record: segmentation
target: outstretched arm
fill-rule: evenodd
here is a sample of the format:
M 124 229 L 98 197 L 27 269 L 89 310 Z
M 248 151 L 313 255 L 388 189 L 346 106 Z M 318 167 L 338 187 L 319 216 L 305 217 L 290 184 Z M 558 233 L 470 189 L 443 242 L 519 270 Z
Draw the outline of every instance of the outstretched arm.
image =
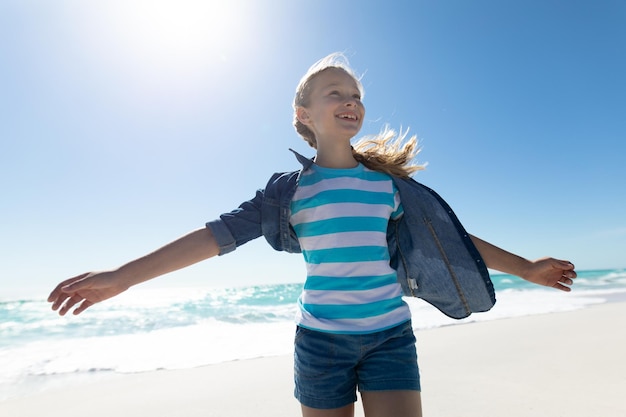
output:
M 518 276 L 530 282 L 541 285 L 555 288 L 564 291 L 571 291 L 570 287 L 577 275 L 571 262 L 552 258 L 544 258 L 534 261 L 530 261 L 519 256 L 506 251 L 474 236 L 470 236 L 473 242 L 479 251 L 485 262 L 488 268 L 494 269 L 502 272 Z
M 72 314 L 79 314 L 92 305 L 117 295 L 123 292 L 132 286 L 159 276 L 191 265 L 219 254 L 219 248 L 209 228 L 203 228 L 192 232 L 143 257 L 139 258 L 124 265 L 115 270 L 85 273 L 62 282 L 53 290 L 48 298 L 53 310 L 58 310 L 60 315 L 64 315 L 72 308 L 77 305 Z

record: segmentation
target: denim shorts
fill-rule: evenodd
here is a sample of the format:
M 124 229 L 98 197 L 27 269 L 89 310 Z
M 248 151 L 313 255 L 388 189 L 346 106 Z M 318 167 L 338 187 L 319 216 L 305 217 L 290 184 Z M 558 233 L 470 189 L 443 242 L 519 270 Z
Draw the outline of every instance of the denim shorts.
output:
M 327 409 L 343 407 L 356 401 L 356 390 L 362 391 L 413 390 L 420 391 L 420 380 L 417 362 L 416 341 L 410 321 L 392 328 L 371 334 L 338 334 L 315 331 L 300 327 L 296 329 L 294 363 L 295 397 L 304 405 L 312 408 Z

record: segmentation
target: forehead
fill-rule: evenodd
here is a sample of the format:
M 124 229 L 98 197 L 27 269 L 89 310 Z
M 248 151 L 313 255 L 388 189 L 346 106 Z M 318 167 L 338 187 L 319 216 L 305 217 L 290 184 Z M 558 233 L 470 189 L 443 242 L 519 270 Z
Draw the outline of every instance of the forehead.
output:
M 325 88 L 339 86 L 353 88 L 360 91 L 359 85 L 355 79 L 343 69 L 331 67 L 324 70 L 317 74 L 312 81 L 312 88 Z

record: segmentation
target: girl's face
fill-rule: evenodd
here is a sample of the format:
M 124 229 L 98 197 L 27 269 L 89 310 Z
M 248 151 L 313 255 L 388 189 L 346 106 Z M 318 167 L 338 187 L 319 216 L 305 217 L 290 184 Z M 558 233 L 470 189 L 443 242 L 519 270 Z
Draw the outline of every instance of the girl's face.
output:
M 296 113 L 299 120 L 313 131 L 317 141 L 318 147 L 327 141 L 347 140 L 347 144 L 358 133 L 362 125 L 366 109 L 360 99 L 361 93 L 354 78 L 340 68 L 328 68 L 315 76 L 311 81 L 307 105 L 296 108 Z

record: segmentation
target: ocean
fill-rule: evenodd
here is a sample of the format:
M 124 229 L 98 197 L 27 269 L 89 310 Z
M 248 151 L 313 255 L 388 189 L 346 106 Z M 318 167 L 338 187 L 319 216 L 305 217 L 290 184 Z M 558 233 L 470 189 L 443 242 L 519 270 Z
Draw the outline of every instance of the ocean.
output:
M 290 354 L 292 350 L 297 297 L 302 289 L 301 283 L 276 285 L 262 285 L 237 288 L 135 288 L 118 297 L 95 306 L 78 316 L 59 317 L 43 298 L 17 299 L 0 299 L 0 401 L 87 380 L 110 377 L 121 374 L 159 370 L 191 368 L 223 362 L 269 356 Z M 601 303 L 626 300 L 626 269 L 580 271 L 573 292 L 567 293 L 533 285 L 510 275 L 492 275 L 498 300 L 491 312 L 474 314 L 463 320 L 450 319 L 422 300 L 407 299 L 413 314 L 413 326 L 417 331 L 419 349 L 420 330 L 472 322 L 579 309 Z

